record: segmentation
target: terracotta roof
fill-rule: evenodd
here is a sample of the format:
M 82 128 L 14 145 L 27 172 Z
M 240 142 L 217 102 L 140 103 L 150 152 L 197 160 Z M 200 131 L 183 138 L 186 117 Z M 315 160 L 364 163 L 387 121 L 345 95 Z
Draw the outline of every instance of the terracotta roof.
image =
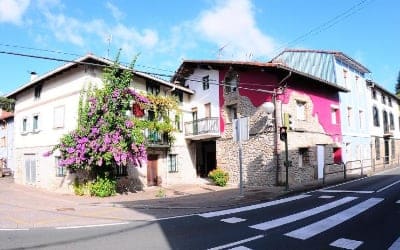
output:
M 183 72 L 185 65 L 190 64 L 195 64 L 199 65 L 203 64 L 212 67 L 224 66 L 228 65 L 237 66 L 261 68 L 281 69 L 295 74 L 300 76 L 312 79 L 315 81 L 325 84 L 328 86 L 335 88 L 340 91 L 348 92 L 349 90 L 340 86 L 336 84 L 314 76 L 297 70 L 289 67 L 281 63 L 271 62 L 244 61 L 237 61 L 215 60 L 184 60 L 175 74 L 172 78 L 172 80 L 177 80 L 182 72 Z
M 4 110 L 0 112 L 0 120 L 4 120 L 12 117 L 15 115 L 11 112 L 5 111 Z
M 77 65 L 82 64 L 91 64 L 95 66 L 100 66 L 100 64 L 106 65 L 110 65 L 114 63 L 114 62 L 105 58 L 99 57 L 92 54 L 88 54 L 84 56 L 77 59 L 73 61 L 69 61 L 65 64 L 45 74 L 34 79 L 8 94 L 4 97 L 11 97 L 28 88 L 49 78 L 55 75 L 71 68 Z M 174 87 L 190 94 L 194 93 L 193 91 L 187 88 L 173 84 L 169 82 L 146 73 L 137 71 L 134 70 L 134 74 L 139 76 L 153 80 L 158 82 L 163 85 L 173 88 Z M 121 64 L 121 68 L 129 69 L 122 65 Z

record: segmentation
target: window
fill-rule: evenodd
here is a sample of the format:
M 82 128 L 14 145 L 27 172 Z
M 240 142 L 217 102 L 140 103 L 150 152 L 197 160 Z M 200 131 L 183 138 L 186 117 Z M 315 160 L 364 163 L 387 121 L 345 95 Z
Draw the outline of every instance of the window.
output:
M 208 103 L 204 105 L 205 113 L 205 118 L 210 118 L 211 116 L 211 105 L 212 104 Z
M 349 107 L 347 109 L 347 121 L 349 128 L 352 124 L 352 109 L 353 108 Z
M 384 132 L 388 132 L 389 130 L 388 116 L 386 111 L 384 109 L 383 114 L 383 124 Z
M 155 119 L 155 112 L 152 110 L 148 110 L 147 113 L 147 120 L 152 121 L 156 120 Z
M 181 122 L 180 116 L 179 115 L 175 115 L 175 127 L 178 131 L 182 131 Z
M 338 123 L 337 119 L 337 115 L 338 109 L 336 108 L 332 108 L 331 111 L 331 120 L 332 124 L 336 124 Z
M 153 95 L 158 95 L 160 92 L 160 86 L 154 82 L 150 81 L 147 81 L 146 84 L 146 89 L 147 93 L 149 93 Z
M 379 127 L 380 125 L 379 117 L 379 113 L 377 108 L 375 105 L 373 108 L 373 123 L 375 127 Z M 400 121 L 400 116 L 399 119 Z
M 168 170 L 169 173 L 174 173 L 178 172 L 177 163 L 177 155 L 175 154 L 168 154 L 167 162 Z
M 309 152 L 308 148 L 299 148 L 299 167 L 303 167 L 309 165 Z
M 394 121 L 394 117 L 392 113 L 389 113 L 389 120 L 390 130 L 394 130 L 395 128 Z
M 229 105 L 228 107 L 227 105 L 228 116 L 228 120 L 229 122 L 233 122 L 233 120 L 238 118 L 237 106 L 235 105 Z
M 60 107 L 56 107 L 55 106 L 54 111 L 53 128 L 63 128 L 64 126 L 64 113 L 65 107 L 63 106 L 58 106 Z
M 392 139 L 391 142 L 391 158 L 394 159 L 395 159 L 395 139 Z
M 372 98 L 376 100 L 377 98 L 377 94 L 375 89 L 372 89 Z
M 376 160 L 380 160 L 380 139 L 379 137 L 375 137 L 375 146 L 376 156 Z
M 114 166 L 115 172 L 114 172 L 116 177 L 128 176 L 126 175 L 128 175 L 127 166 L 120 165 L 120 166 L 118 165 L 116 165 Z
M 365 120 L 364 116 L 364 112 L 361 110 L 359 110 L 359 125 L 361 130 L 364 126 L 364 122 Z
M 386 99 L 385 95 L 382 94 L 381 96 L 382 98 L 382 104 L 386 104 Z
M 57 177 L 61 177 L 66 176 L 67 172 L 67 170 L 65 166 L 60 165 L 60 160 L 62 159 L 58 156 L 56 157 L 55 158 L 56 174 Z
M 37 85 L 34 90 L 34 97 L 35 99 L 39 99 L 41 95 L 42 87 L 42 85 Z
M 28 118 L 26 117 L 24 117 L 22 121 L 22 126 L 21 130 L 23 130 L 20 132 L 24 133 L 27 133 L 28 131 Z
M 207 75 L 208 76 L 204 76 L 202 79 L 203 86 L 203 90 L 205 90 L 209 89 L 209 76 Z
M 39 130 L 39 114 L 35 114 L 34 116 L 33 114 L 32 121 L 32 131 L 34 132 L 38 132 Z
M 297 120 L 306 120 L 305 108 L 306 102 L 300 101 L 297 100 L 296 103 L 296 108 Z
M 392 106 L 392 101 L 390 97 L 388 97 L 388 104 L 391 108 Z
M 230 68 L 226 75 L 224 82 L 225 86 L 225 93 L 227 93 L 236 92 L 237 90 L 238 85 L 239 81 L 238 73 L 236 72 L 231 68 Z
M 183 101 L 183 92 L 184 91 L 180 90 L 177 89 L 173 91 L 173 96 L 177 97 L 177 98 L 181 104 Z

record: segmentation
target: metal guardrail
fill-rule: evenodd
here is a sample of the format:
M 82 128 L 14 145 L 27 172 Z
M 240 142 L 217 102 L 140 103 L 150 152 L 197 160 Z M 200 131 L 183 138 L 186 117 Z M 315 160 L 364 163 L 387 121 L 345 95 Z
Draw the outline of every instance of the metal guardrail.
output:
M 360 170 L 360 177 L 364 176 L 365 169 L 372 168 L 374 172 L 375 170 L 374 165 L 373 165 L 371 160 L 369 159 L 365 159 L 363 160 L 359 160 L 347 161 L 346 163 L 334 164 L 336 163 L 325 164 L 323 170 L 323 184 L 325 184 L 327 176 L 327 175 L 331 175 L 341 173 L 343 173 L 343 177 L 345 181 L 347 178 L 347 174 L 349 171 L 353 171 Z M 341 166 L 341 170 L 327 172 L 327 168 L 331 166 Z M 351 167 L 354 165 L 359 165 L 356 167 Z

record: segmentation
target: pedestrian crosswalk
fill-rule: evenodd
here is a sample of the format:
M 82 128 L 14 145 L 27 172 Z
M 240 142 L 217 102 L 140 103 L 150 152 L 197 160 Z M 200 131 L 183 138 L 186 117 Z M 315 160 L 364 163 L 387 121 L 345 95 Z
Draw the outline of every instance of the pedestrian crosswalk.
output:
M 375 207 L 384 201 L 384 198 L 347 196 L 335 198 L 334 196 L 324 197 L 317 197 L 324 203 L 319 203 L 314 207 L 309 207 L 302 210 L 278 217 L 255 223 L 254 222 L 255 218 L 240 218 L 246 216 L 243 212 L 249 211 L 262 208 L 268 208 L 281 205 L 288 204 L 304 199 L 310 199 L 312 195 L 300 195 L 295 197 L 278 200 L 260 205 L 247 206 L 243 208 L 238 208 L 200 214 L 201 217 L 208 218 L 218 217 L 222 223 L 237 224 L 243 223 L 245 227 L 263 232 L 281 228 L 279 232 L 285 227 L 288 231 L 282 233 L 282 237 L 286 237 L 298 240 L 305 241 L 330 230 L 343 223 Z M 344 249 L 356 249 L 364 243 L 361 239 L 348 239 L 339 237 L 333 241 L 329 242 L 328 246 L 338 247 Z M 242 245 L 232 244 L 228 247 L 236 247 L 231 249 L 251 249 Z M 399 240 L 392 244 L 395 246 L 400 245 Z M 235 217 L 231 216 L 236 213 Z M 262 234 L 267 236 L 269 234 Z M 329 215 L 329 211 L 332 211 Z

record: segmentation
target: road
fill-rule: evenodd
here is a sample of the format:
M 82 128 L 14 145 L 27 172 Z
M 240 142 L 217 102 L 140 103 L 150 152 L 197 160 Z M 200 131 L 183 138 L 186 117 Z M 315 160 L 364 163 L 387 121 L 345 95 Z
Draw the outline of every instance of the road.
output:
M 395 169 L 381 174 L 328 188 L 248 206 L 160 220 L 119 223 L 112 225 L 95 225 L 91 226 L 47 228 L 28 230 L 0 231 L 0 249 L 233 249 L 237 250 L 256 249 L 400 249 L 400 230 L 398 226 L 400 219 L 400 169 Z

